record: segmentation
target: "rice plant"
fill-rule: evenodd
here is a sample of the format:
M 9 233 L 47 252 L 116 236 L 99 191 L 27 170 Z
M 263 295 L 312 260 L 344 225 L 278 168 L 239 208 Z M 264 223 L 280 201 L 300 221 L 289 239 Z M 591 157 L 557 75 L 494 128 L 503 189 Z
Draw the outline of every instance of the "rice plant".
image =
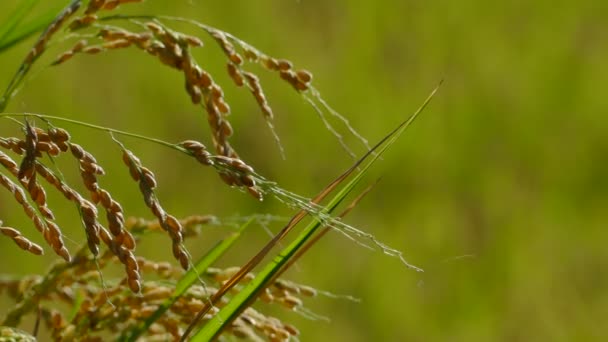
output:
M 50 21 L 25 57 L 0 100 L 0 116 L 6 124 L 16 125 L 15 136 L 0 137 L 0 185 L 12 195 L 14 207 L 22 211 L 43 238 L 47 246 L 35 244 L 20 227 L 8 227 L 0 220 L 0 233 L 25 252 L 41 255 L 51 249 L 61 260 L 52 264 L 46 274 L 15 278 L 10 276 L 0 278 L 0 290 L 15 300 L 15 305 L 0 322 L 2 329 L 0 338 L 14 339 L 25 314 L 35 313 L 55 341 L 100 341 L 104 340 L 141 341 L 189 340 L 204 341 L 232 337 L 274 341 L 298 340 L 300 333 L 295 326 L 251 307 L 256 300 L 305 313 L 304 299 L 329 293 L 281 278 L 284 272 L 331 228 L 361 244 L 399 258 L 407 266 L 417 271 L 422 271 L 405 260 L 402 253 L 379 241 L 373 235 L 340 221 L 362 198 L 366 192 L 357 196 L 338 217 L 334 212 L 363 178 L 366 171 L 413 121 L 434 95 L 435 90 L 416 112 L 373 147 L 341 116 L 327 104 L 313 85 L 312 72 L 295 66 L 288 59 L 272 57 L 229 33 L 188 18 L 157 15 L 127 15 L 120 12 L 123 6 L 138 6 L 139 0 L 73 0 Z M 44 63 L 58 69 L 75 58 L 108 53 L 120 49 L 135 49 L 142 52 L 142 58 L 151 58 L 183 75 L 185 92 L 207 120 L 213 146 L 209 148 L 195 138 L 176 143 L 77 120 L 40 113 L 6 112 L 14 95 L 21 90 L 33 66 Z M 229 142 L 236 133 L 228 120 L 231 108 L 213 74 L 226 73 L 236 87 L 250 92 L 277 145 L 281 143 L 273 123 L 274 113 L 259 77 L 251 70 L 255 64 L 276 75 L 308 103 L 349 154 L 355 155 L 325 116 L 336 116 L 347 130 L 368 147 L 368 151 L 312 199 L 288 191 L 255 171 Z M 183 241 L 187 239 L 201 239 L 200 226 L 221 223 L 214 217 L 197 213 L 180 219 L 164 208 L 156 191 L 158 180 L 125 141 L 125 137 L 135 138 L 192 157 L 202 167 L 211 167 L 228 187 L 248 193 L 257 201 L 271 195 L 298 211 L 279 232 L 242 266 L 223 269 L 213 266 L 254 220 L 241 222 L 238 230 L 218 243 L 199 260 L 193 260 Z M 78 126 L 107 133 L 105 144 L 118 150 L 114 162 L 124 164 L 124 176 L 131 179 L 132 191 L 139 192 L 151 218 L 130 217 L 102 181 L 106 172 L 95 156 L 71 137 L 70 126 Z M 72 204 L 74 222 L 81 226 L 86 243 L 76 250 L 68 249 L 62 228 L 56 222 L 53 206 Z M 171 261 L 157 261 L 138 256 L 136 249 L 139 242 L 152 232 L 166 233 L 170 241 L 167 247 L 175 258 Z M 9 48 L 35 31 L 31 28 L 19 30 L 19 18 L 37 1 L 22 1 L 12 21 L 0 26 L 0 51 Z M 207 70 L 206 65 L 196 61 L 191 51 L 202 48 L 219 48 L 225 56 L 226 70 Z M 67 158 L 80 176 L 76 179 L 67 179 L 54 161 Z M 124 270 L 122 279 L 104 279 L 104 270 L 118 263 Z M 66 46 L 65 52 L 48 60 L 43 56 L 51 44 Z M 201 32 L 199 36 L 172 28 L 176 23 L 189 25 Z M 47 191 L 62 194 L 66 203 L 48 203 Z M 278 245 L 283 249 L 268 264 L 262 262 Z M 295 226 L 307 217 L 312 221 L 298 233 L 294 232 Z M 292 241 L 281 246 L 289 234 Z M 71 310 L 58 310 L 59 304 Z M 49 20 L 45 15 L 37 21 Z

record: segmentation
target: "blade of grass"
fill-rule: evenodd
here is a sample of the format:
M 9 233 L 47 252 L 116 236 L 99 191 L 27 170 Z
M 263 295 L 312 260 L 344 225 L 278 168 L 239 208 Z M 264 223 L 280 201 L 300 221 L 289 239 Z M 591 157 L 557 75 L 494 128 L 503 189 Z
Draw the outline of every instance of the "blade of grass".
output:
M 136 341 L 141 334 L 147 331 L 151 325 L 159 319 L 199 278 L 199 275 L 203 273 L 225 253 L 240 238 L 242 233 L 256 218 L 252 217 L 234 232 L 224 239 L 220 241 L 213 247 L 185 274 L 180 279 L 177 283 L 172 295 L 162 303 L 156 311 L 141 324 L 129 331 L 124 332 L 122 336 L 117 340 L 121 341 Z
M 182 337 L 182 341 L 185 341 L 187 337 L 192 331 L 196 325 L 205 314 L 232 288 L 248 273 L 259 264 L 270 251 L 275 246 L 306 216 L 307 212 L 303 208 L 292 217 L 285 227 L 278 233 L 253 257 L 232 277 L 224 283 L 224 285 L 214 294 L 210 300 L 196 316 L 192 323 L 188 327 Z M 311 200 L 311 203 L 318 204 L 354 171 L 374 150 L 373 148 L 350 168 L 320 192 L 316 197 Z
M 57 15 L 57 13 L 61 10 L 62 6 L 56 6 L 32 20 L 24 24 L 13 30 L 0 40 L 0 52 L 10 48 L 40 31 L 41 31 L 51 23 Z
M 225 325 L 225 320 L 241 310 L 259 286 L 264 286 L 267 282 L 297 251 L 314 233 L 321 224 L 316 218 L 300 235 L 271 262 L 264 269 L 261 273 L 240 292 L 215 316 L 201 329 L 193 337 L 192 341 L 209 341 L 221 331 Z M 347 178 L 351 174 L 371 155 L 372 158 L 355 176 L 330 202 L 323 211 L 329 213 L 334 210 L 341 201 L 349 194 L 379 157 L 386 151 L 413 122 L 426 107 L 437 92 L 443 81 L 433 90 L 417 111 L 386 136 L 379 142 L 350 168 L 323 190 L 312 202 L 318 203 Z M 271 240 L 253 260 L 257 261 L 253 266 L 251 261 L 240 270 L 248 270 L 241 275 L 240 271 L 221 288 L 212 299 L 213 304 L 218 301 L 229 289 L 233 287 L 241 280 L 242 276 L 254 268 L 270 250 L 281 239 L 306 215 L 301 211 L 292 218 L 288 225 Z M 200 319 L 210 308 L 205 307 L 186 330 L 181 341 L 185 341 Z M 407 265 L 419 271 L 423 271 L 415 266 Z M 256 259 L 263 251 L 262 258 Z
M 35 62 L 45 51 L 45 47 L 53 34 L 57 32 L 58 27 L 52 25 L 57 23 L 60 19 L 75 13 L 82 3 L 82 0 L 72 0 L 53 20 L 42 33 L 39 37 L 37 42 L 34 46 L 34 50 L 30 50 L 19 67 L 17 71 L 10 81 L 9 84 L 0 100 L 0 112 L 3 112 L 15 91 Z
M 14 11 L 10 14 L 6 20 L 0 27 L 0 47 L 2 47 L 5 39 L 11 34 L 20 23 L 39 1 L 40 0 L 22 0 Z
M 273 278 L 270 282 L 271 284 L 273 282 L 279 277 L 287 270 L 303 255 L 328 232 L 333 227 L 326 225 L 323 230 L 307 241 L 307 243 L 301 248 L 297 252 Z M 351 202 L 338 216 L 339 218 L 343 218 L 354 209 L 365 196 L 378 184 L 379 180 L 370 185 Z
M 266 266 L 263 270 L 259 272 L 255 279 L 252 281 L 241 291 L 208 322 L 192 337 L 191 341 L 210 341 L 216 339 L 227 324 L 233 321 L 252 301 L 255 295 L 264 288 L 297 252 L 314 234 L 323 223 L 314 217 L 313 220 L 295 240 L 282 251 L 270 262 Z M 330 202 L 322 212 L 331 213 L 342 202 L 360 180 L 365 172 L 365 169 L 348 183 Z
M 268 280 L 264 286 L 257 287 L 254 293 L 250 295 L 247 302 L 243 305 L 232 315 L 226 321 L 222 329 L 217 332 L 215 336 L 221 335 L 222 331 L 226 327 L 240 315 L 245 309 L 251 305 L 264 289 L 268 287 L 269 284 L 275 283 L 277 279 L 295 263 L 300 258 L 332 228 L 331 226 L 325 226 L 322 231 L 316 234 L 305 243 L 282 267 Z M 378 181 L 377 181 L 370 185 L 351 202 L 338 216 L 339 218 L 343 218 L 354 209 L 365 196 L 374 188 Z
M 303 208 L 292 217 L 285 227 L 278 233 L 253 257 L 215 293 L 210 300 L 196 316 L 192 323 L 188 327 L 180 340 L 185 341 L 196 325 L 205 314 L 231 289 L 239 283 L 242 278 L 261 262 L 270 251 L 274 247 L 308 214 Z M 387 138 L 385 137 L 375 146 L 343 173 L 327 186 L 310 201 L 314 204 L 318 204 L 359 167 L 364 161 L 368 157 L 374 153 L 374 152 Z

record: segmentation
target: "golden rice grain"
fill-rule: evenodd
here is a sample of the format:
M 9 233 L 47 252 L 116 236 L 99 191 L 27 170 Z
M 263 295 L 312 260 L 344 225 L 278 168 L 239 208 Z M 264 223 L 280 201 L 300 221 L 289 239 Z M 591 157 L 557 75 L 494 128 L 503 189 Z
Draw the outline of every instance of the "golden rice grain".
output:
M 263 200 L 263 194 L 260 189 L 254 186 L 252 187 L 247 187 L 247 192 L 253 197 L 261 201 Z
M 285 307 L 291 310 L 292 310 L 303 305 L 302 301 L 299 298 L 289 295 L 286 296 L 280 299 L 280 303 Z
M 188 269 L 189 265 L 189 258 L 182 243 L 183 239 L 181 223 L 172 216 L 167 214 L 161 206 L 154 193 L 154 189 L 157 185 L 154 175 L 150 170 L 143 166 L 139 160 L 135 157 L 133 153 L 125 148 L 123 148 L 123 161 L 129 167 L 129 171 L 133 178 L 138 180 L 140 190 L 144 198 L 146 204 L 157 218 L 159 223 L 163 230 L 167 231 L 172 240 L 172 251 L 174 256 L 179 262 L 184 269 Z
M 279 279 L 273 283 L 273 286 L 278 289 L 286 291 L 292 294 L 298 295 L 300 292 L 299 286 L 298 285 L 288 281 L 280 279 Z
M 281 78 L 287 82 L 298 91 L 303 91 L 308 90 L 309 86 L 308 83 L 305 83 L 301 81 L 300 80 L 294 71 L 290 70 L 281 70 L 279 73 Z
M 204 46 L 204 44 L 198 37 L 187 35 L 182 35 L 181 38 L 184 42 L 186 42 L 189 46 L 194 47 L 200 47 Z
M 53 248 L 56 253 L 67 261 L 69 261 L 70 257 L 69 253 L 65 247 L 61 237 L 61 233 L 57 225 L 48 218 L 44 220 L 37 216 L 35 209 L 29 204 L 25 198 L 25 195 L 22 189 L 5 176 L 0 173 L 0 184 L 12 193 L 15 199 L 22 207 L 27 216 L 34 224 L 34 225 L 43 235 L 48 244 Z M 46 216 L 50 216 L 53 214 L 49 211 Z
M 75 54 L 73 51 L 66 51 L 58 56 L 51 64 L 52 65 L 58 65 L 63 63 L 67 61 L 72 58 Z
M 107 10 L 112 10 L 119 6 L 120 5 L 120 1 L 118 0 L 110 0 L 106 1 L 102 8 L 102 9 Z
M 103 48 L 112 50 L 113 49 L 127 48 L 127 47 L 131 46 L 132 42 L 130 40 L 124 39 L 117 39 L 105 43 L 103 44 Z
M 104 51 L 104 48 L 101 46 L 96 45 L 94 46 L 88 46 L 83 48 L 82 51 L 84 53 L 90 54 L 92 55 L 97 54 Z
M 232 63 L 236 65 L 240 65 L 243 64 L 243 58 L 237 53 L 233 53 L 229 55 L 229 58 Z
M 53 221 L 45 220 L 46 229 L 43 233 L 43 235 L 48 244 L 52 247 L 56 254 L 63 258 L 66 262 L 70 262 L 71 258 L 70 254 L 64 244 L 61 231 L 57 225 Z
M 299 287 L 300 294 L 304 296 L 310 297 L 314 297 L 317 296 L 317 290 L 309 286 L 301 285 Z
M 36 42 L 34 46 L 26 56 L 24 60 L 23 65 L 25 68 L 29 68 L 34 61 L 40 56 L 45 49 L 48 42 L 51 38 L 63 25 L 81 6 L 81 1 L 73 1 L 70 5 L 63 10 L 60 14 L 46 29 Z
M 208 166 L 213 164 L 212 160 L 210 159 L 211 155 L 207 150 L 206 146 L 198 141 L 191 140 L 187 140 L 180 143 L 179 145 L 185 149 L 193 156 L 197 159 L 197 161 L 204 165 Z
M 251 62 L 257 62 L 260 58 L 260 54 L 254 49 L 248 46 L 244 46 L 244 55 L 247 60 Z
M 96 12 L 101 9 L 104 5 L 106 1 L 107 0 L 90 0 L 88 4 L 86 11 L 85 9 L 85 14 L 91 14 Z
M 267 120 L 273 120 L 273 114 L 272 110 L 267 101 L 258 78 L 257 76 L 252 73 L 248 72 L 243 72 L 243 75 L 248 84 L 250 89 L 260 108 Z
M 18 170 L 18 167 L 16 162 L 12 160 L 9 156 L 0 151 L 0 165 L 9 170 Z
M 42 247 L 32 242 L 25 237 L 17 230 L 13 228 L 9 227 L 2 227 L 2 221 L 0 221 L 0 233 L 10 238 L 22 249 L 36 255 L 42 255 L 43 251 Z
M 83 16 L 75 19 L 68 25 L 68 29 L 72 31 L 73 31 L 84 28 L 89 26 L 96 21 L 97 21 L 98 17 L 94 14 L 87 14 Z
M 279 70 L 279 64 L 277 60 L 273 58 L 265 56 L 262 59 L 262 65 L 268 69 L 274 71 Z
M 289 70 L 293 68 L 293 65 L 291 61 L 284 59 L 280 59 L 276 61 L 278 70 L 284 71 Z
M 312 73 L 311 73 L 308 71 L 303 69 L 301 70 L 296 71 L 296 76 L 301 83 L 307 84 L 311 82 L 313 77 Z
M 295 336 L 299 336 L 300 334 L 299 330 L 294 326 L 290 324 L 284 324 L 283 327 L 290 335 Z
M 230 77 L 232 79 L 236 86 L 240 87 L 244 85 L 244 80 L 243 76 L 238 68 L 235 64 L 231 63 L 227 63 L 227 70 Z

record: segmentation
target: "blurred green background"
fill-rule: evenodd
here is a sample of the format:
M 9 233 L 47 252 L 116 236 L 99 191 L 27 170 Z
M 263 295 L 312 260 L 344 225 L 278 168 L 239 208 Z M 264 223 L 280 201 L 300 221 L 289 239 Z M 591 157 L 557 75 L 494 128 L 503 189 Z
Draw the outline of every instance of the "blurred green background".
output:
M 125 12 L 167 14 L 193 18 L 232 33 L 274 57 L 284 57 L 315 73 L 314 83 L 327 101 L 374 143 L 416 109 L 441 78 L 446 81 L 426 112 L 374 168 L 366 183 L 381 177 L 380 183 L 346 220 L 403 252 L 407 260 L 425 269 L 424 274 L 408 270 L 396 259 L 363 249 L 338 234 L 329 234 L 288 273 L 291 279 L 339 294 L 349 294 L 362 299 L 360 304 L 321 297 L 305 303 L 314 312 L 331 318 L 331 323 L 307 320 L 294 313 L 276 313 L 302 330 L 302 341 L 587 341 L 608 339 L 606 320 L 608 313 L 608 114 L 608 26 L 606 1 L 433 1 L 388 0 L 363 2 L 308 0 L 218 1 L 154 1 L 124 7 Z M 183 76 L 135 50 L 118 51 L 96 56 L 80 56 L 58 68 L 42 68 L 70 45 L 60 44 L 47 53 L 7 110 L 59 115 L 173 141 L 194 138 L 210 143 L 202 109 L 193 107 L 183 89 Z M 224 74 L 224 59 L 216 45 L 201 34 L 207 44 L 196 56 L 223 87 L 233 112 L 231 119 L 236 132 L 232 141 L 239 154 L 262 174 L 301 195 L 312 196 L 352 162 L 313 111 L 287 84 L 256 67 L 276 116 L 275 123 L 288 155 L 283 161 L 254 101 L 246 91 L 234 88 Z M 294 212 L 270 198 L 260 203 L 237 191 L 228 189 L 213 172 L 170 150 L 136 140 L 122 139 L 159 177 L 159 196 L 167 210 L 178 216 L 212 213 L 220 217 L 266 213 L 287 217 Z M 61 124 L 71 129 L 75 140 L 95 153 L 108 174 L 102 181 L 123 204 L 128 214 L 150 217 L 119 159 L 119 150 L 105 134 Z M 38 258 L 23 254 L 6 239 L 0 239 L 1 274 L 43 273 L 54 255 Z M 253 228 L 222 265 L 240 265 L 270 237 L 261 227 Z M 0 193 L 0 217 L 37 241 L 41 240 L 6 193 Z M 74 210 L 58 197 L 50 197 L 74 249 L 85 237 L 73 221 Z M 0 55 L 0 78 L 6 85 L 32 43 L 32 39 Z M 169 259 L 168 238 L 161 236 L 144 242 L 137 251 L 157 260 Z M 196 257 L 226 232 L 214 228 L 189 247 Z M 17 1 L 0 2 L 0 20 L 4 20 Z M 5 120 L 0 130 L 4 136 L 17 134 L 17 126 Z M 364 148 L 350 137 L 346 139 L 360 155 Z M 2 316 L 10 302 L 2 300 L 0 310 Z

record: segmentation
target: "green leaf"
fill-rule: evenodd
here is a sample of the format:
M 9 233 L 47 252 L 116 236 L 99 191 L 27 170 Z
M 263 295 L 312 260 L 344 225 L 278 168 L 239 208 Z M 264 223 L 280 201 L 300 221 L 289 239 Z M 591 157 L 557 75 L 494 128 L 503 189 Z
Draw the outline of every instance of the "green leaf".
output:
M 225 326 L 229 325 L 244 310 L 254 301 L 256 297 L 282 268 L 313 235 L 322 224 L 318 219 L 314 219 L 297 238 L 264 267 L 262 271 L 241 291 L 192 337 L 191 341 L 208 341 L 215 340 L 222 332 Z M 378 150 L 372 156 L 371 160 L 357 173 L 353 179 L 346 184 L 324 209 L 325 213 L 331 213 L 353 189 L 359 182 L 369 169 L 378 159 L 399 137 L 405 131 L 428 104 L 438 89 L 438 87 L 433 90 L 429 96 L 416 112 L 378 143 L 372 150 Z M 182 339 L 187 338 L 185 335 Z
M 226 238 L 220 241 L 205 254 L 177 283 L 172 295 L 162 303 L 156 311 L 141 324 L 131 330 L 124 333 L 119 339 L 119 341 L 135 341 L 143 333 L 148 330 L 151 325 L 156 321 L 199 279 L 199 275 L 203 273 L 225 253 L 240 237 L 242 233 L 256 218 L 252 218 L 246 222 L 236 231 L 231 234 Z
M 13 46 L 26 39 L 50 25 L 62 8 L 62 6 L 56 6 L 23 25 L 17 26 L 25 16 L 21 16 L 17 22 L 11 16 L 10 22 L 15 22 L 12 28 L 8 29 L 10 25 L 5 24 L 0 27 L 0 32 L 4 32 L 4 34 L 0 35 L 0 52 L 1 52 Z M 34 0 L 30 0 L 32 3 Z
M 0 27 L 0 44 L 3 43 L 7 36 L 11 34 L 13 31 L 25 17 L 33 8 L 40 0 L 23 0 L 17 7 L 8 17 L 4 23 Z

